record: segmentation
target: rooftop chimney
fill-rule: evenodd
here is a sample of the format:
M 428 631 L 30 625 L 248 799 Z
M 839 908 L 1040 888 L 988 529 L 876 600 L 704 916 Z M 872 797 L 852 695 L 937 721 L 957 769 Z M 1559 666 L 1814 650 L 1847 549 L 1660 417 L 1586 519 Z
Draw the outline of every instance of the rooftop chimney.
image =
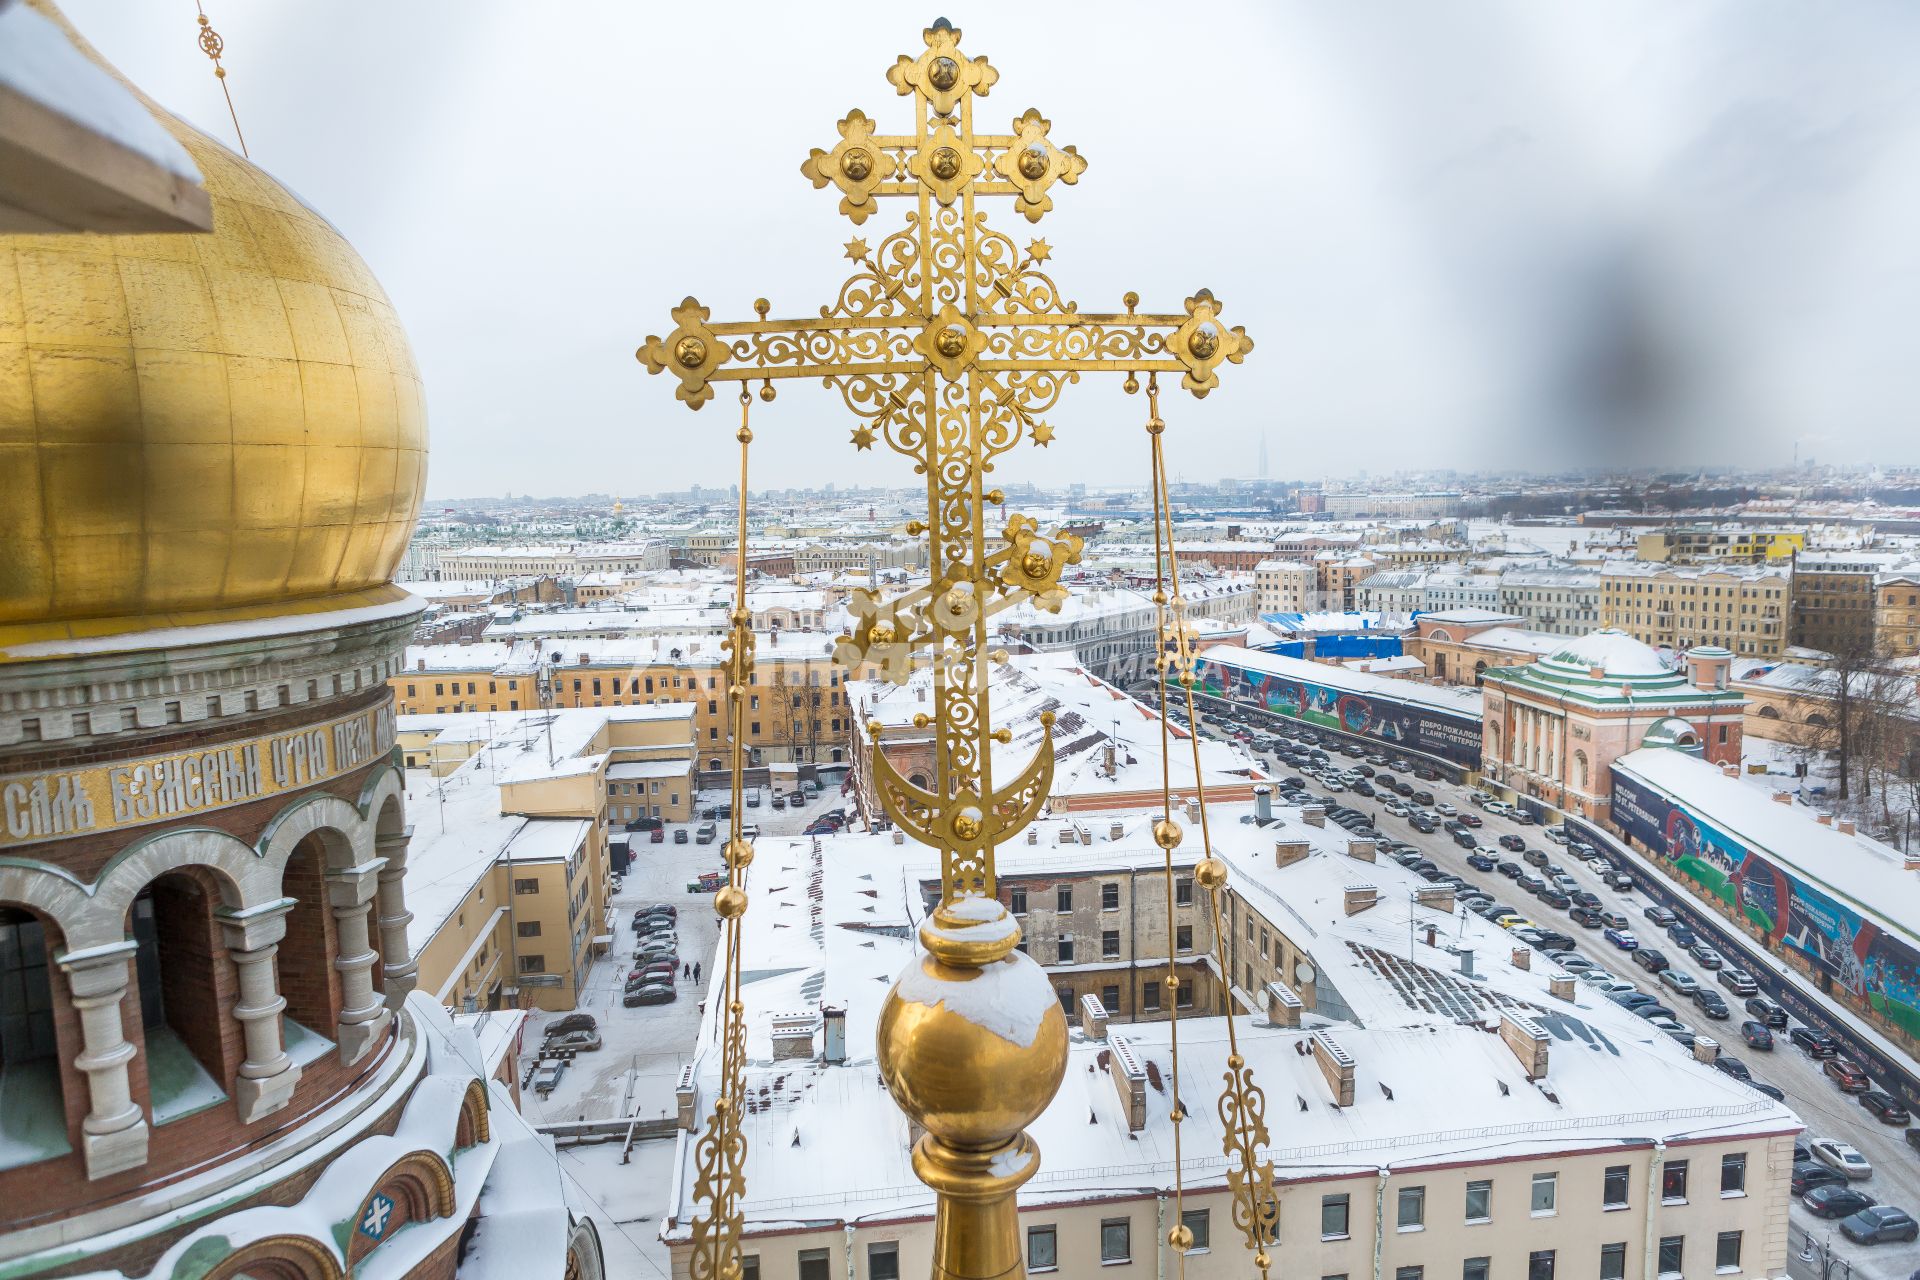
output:
M 1695 1059 L 1701 1062 L 1710 1064 L 1716 1061 L 1720 1055 L 1720 1047 L 1717 1041 L 1703 1036 L 1695 1036 L 1692 1052 Z
M 1355 837 L 1349 839 L 1347 851 L 1351 858 L 1371 863 L 1375 861 L 1377 842 L 1372 839 Z
M 892 833 L 892 843 L 896 845 L 904 845 L 904 833 L 900 830 L 896 828 Z
M 1334 1096 L 1335 1106 L 1345 1107 L 1353 1105 L 1356 1065 L 1353 1057 L 1325 1031 L 1313 1032 L 1311 1043 L 1314 1059 Z
M 773 1056 L 775 1060 L 811 1058 L 815 1015 L 810 1012 L 773 1015 L 770 1021 Z
M 1276 867 L 1284 868 L 1305 859 L 1310 853 L 1310 843 L 1304 840 L 1279 840 L 1275 842 L 1276 860 Z
M 1124 835 L 1124 826 L 1123 822 L 1115 820 L 1110 824 L 1109 837 L 1111 841 L 1118 841 L 1122 839 Z
M 1039 830 L 1037 827 L 1030 825 L 1026 831 L 1026 843 L 1031 846 L 1038 844 Z
M 1815 820 L 1818 825 L 1829 826 L 1833 826 L 1833 816 L 1829 813 L 1823 813 L 1816 814 Z
M 1837 830 L 1844 835 L 1854 835 L 1857 830 L 1856 824 L 1852 819 L 1838 819 L 1837 826 Z
M 680 1072 L 675 1089 L 677 1109 L 676 1124 L 679 1129 L 691 1132 L 697 1127 L 698 1092 L 693 1063 L 688 1063 Z
M 1550 995 L 1557 999 L 1570 1003 L 1575 999 L 1575 980 L 1572 975 L 1563 973 L 1549 975 L 1548 989 Z
M 847 1058 L 846 1039 L 846 1011 L 844 1007 L 823 1004 L 821 1011 L 824 1023 L 823 1062 L 830 1064 L 843 1064 Z
M 1088 1037 L 1095 1040 L 1107 1040 L 1109 1014 L 1101 1000 L 1092 994 L 1082 994 L 1079 1001 L 1081 1029 Z
M 1451 914 L 1455 906 L 1455 890 L 1451 885 L 1420 885 L 1414 889 L 1414 900 L 1419 905 Z
M 1530 970 L 1530 958 L 1532 953 L 1530 948 L 1523 946 L 1519 946 L 1512 949 L 1511 960 L 1513 967 L 1525 971 Z
M 1074 828 L 1069 824 L 1064 824 L 1059 831 L 1059 843 L 1064 845 L 1076 843 L 1076 834 Z
M 1315 827 L 1324 827 L 1326 823 L 1325 807 L 1317 805 L 1302 806 L 1301 813 L 1302 819 L 1307 825 Z
M 1253 792 L 1255 807 L 1255 820 L 1257 824 L 1264 826 L 1272 821 L 1272 813 L 1271 788 L 1263 784 L 1254 786 Z
M 1471 977 L 1475 976 L 1473 965 L 1475 953 L 1472 948 L 1463 948 L 1458 951 L 1459 972 L 1464 976 Z
M 1131 1132 L 1138 1132 L 1146 1127 L 1146 1073 L 1129 1040 L 1119 1035 L 1110 1035 L 1108 1039 L 1108 1062 L 1111 1075 Z
M 1605 678 L 1606 672 L 1604 665 L 1596 664 L 1591 664 L 1589 670 L 1589 675 L 1592 680 L 1601 680 Z
M 1530 1018 L 1511 1011 L 1501 1013 L 1500 1038 L 1515 1055 L 1529 1080 L 1538 1080 L 1547 1076 L 1549 1037 L 1544 1028 Z
M 1266 983 L 1267 1013 L 1270 1025 L 1278 1027 L 1298 1028 L 1303 1004 L 1295 993 L 1281 982 Z
M 1903 856 L 1903 869 L 1909 871 L 1920 871 L 1920 851 L 1908 850 Z
M 1771 797 L 1774 802 L 1785 805 L 1791 805 L 1793 801 L 1792 793 L 1784 790 L 1776 790 L 1772 793 Z
M 1375 906 L 1378 900 L 1378 887 L 1368 884 L 1348 886 L 1344 894 L 1344 911 L 1347 916 L 1352 916 Z

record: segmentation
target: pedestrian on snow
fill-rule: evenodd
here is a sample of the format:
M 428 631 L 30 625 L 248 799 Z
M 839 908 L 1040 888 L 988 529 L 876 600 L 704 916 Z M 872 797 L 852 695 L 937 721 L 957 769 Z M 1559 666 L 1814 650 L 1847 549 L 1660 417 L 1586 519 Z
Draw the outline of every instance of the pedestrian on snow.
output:
M 693 969 L 693 977 L 696 982 L 700 981 L 701 973 L 701 967 L 699 962 L 695 962 Z
M 683 968 L 682 977 L 691 977 L 691 970 L 689 965 L 683 962 Z

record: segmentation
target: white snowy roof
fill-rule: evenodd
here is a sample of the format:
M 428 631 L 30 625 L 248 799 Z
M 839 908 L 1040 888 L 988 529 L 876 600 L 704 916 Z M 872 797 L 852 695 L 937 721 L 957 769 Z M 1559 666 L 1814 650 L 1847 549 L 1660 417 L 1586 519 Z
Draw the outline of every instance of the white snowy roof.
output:
M 1563 643 L 1550 655 L 1554 661 L 1581 668 L 1604 667 L 1608 676 L 1655 676 L 1667 674 L 1673 669 L 1654 648 L 1620 630 L 1608 628 L 1593 631 L 1584 636 Z
M 1219 645 L 1204 652 L 1201 660 L 1221 662 L 1246 670 L 1315 682 L 1346 690 L 1430 707 L 1478 720 L 1483 702 L 1479 690 L 1452 686 L 1424 685 L 1287 656 Z

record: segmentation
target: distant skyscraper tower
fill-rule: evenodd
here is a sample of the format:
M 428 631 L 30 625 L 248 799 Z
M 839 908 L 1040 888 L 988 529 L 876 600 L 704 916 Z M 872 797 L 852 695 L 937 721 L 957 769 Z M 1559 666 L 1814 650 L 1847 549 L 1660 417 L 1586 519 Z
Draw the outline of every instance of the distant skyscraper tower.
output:
M 1258 458 L 1258 479 L 1265 480 L 1269 478 L 1268 462 L 1268 448 L 1266 434 L 1263 432 L 1260 442 Z

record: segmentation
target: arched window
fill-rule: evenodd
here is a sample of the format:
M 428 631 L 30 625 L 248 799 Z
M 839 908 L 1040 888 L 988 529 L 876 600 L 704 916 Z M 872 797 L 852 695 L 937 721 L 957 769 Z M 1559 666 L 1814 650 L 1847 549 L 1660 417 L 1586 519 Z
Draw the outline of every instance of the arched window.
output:
M 1435 654 L 1435 674 L 1444 678 L 1447 674 L 1447 654 L 1443 652 Z
M 315 833 L 300 841 L 283 872 L 282 892 L 297 903 L 286 918 L 285 932 L 276 957 L 280 991 L 288 1003 L 283 1013 L 283 1034 L 289 1052 L 302 1062 L 311 1056 L 301 1051 L 310 1037 L 330 1043 L 341 1007 L 340 976 L 333 963 L 337 953 L 336 926 L 327 900 L 326 855 L 321 835 Z
M 929 787 L 930 783 L 926 775 L 922 772 L 917 771 L 909 775 L 908 780 L 910 784 L 920 788 L 925 789 Z
M 0 906 L 0 1083 L 0 1128 L 10 1140 L 0 1146 L 0 1169 L 11 1168 L 70 1153 L 63 1099 L 61 1060 L 54 1014 L 48 927 L 34 912 Z
M 1769 706 L 1762 706 L 1757 713 L 1760 718 L 1773 719 L 1779 719 L 1780 715 L 1776 708 Z
M 1583 791 L 1587 789 L 1589 778 L 1589 762 L 1585 750 L 1576 750 L 1573 757 L 1573 784 L 1575 788 Z
M 1805 719 L 1805 723 L 1810 726 L 1822 728 L 1828 727 L 1830 723 L 1826 716 L 1818 711 L 1808 713 Z
M 237 997 L 237 984 L 213 915 L 216 896 L 211 875 L 197 868 L 162 874 L 138 894 L 130 911 L 130 931 L 136 944 L 135 967 L 152 1118 L 156 1127 L 187 1117 L 226 1099 L 225 1082 L 233 1078 L 238 1066 L 239 1037 L 222 1035 Z

